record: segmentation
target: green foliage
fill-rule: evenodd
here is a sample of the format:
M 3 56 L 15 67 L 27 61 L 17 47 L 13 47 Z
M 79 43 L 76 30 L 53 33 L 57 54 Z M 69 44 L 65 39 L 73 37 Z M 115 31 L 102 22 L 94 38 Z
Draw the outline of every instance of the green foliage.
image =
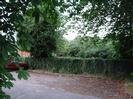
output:
M 54 54 L 57 56 L 67 56 L 68 46 L 69 48 L 69 42 L 65 39 L 61 33 L 60 32 L 60 36 L 59 34 L 57 41 L 56 39 L 56 48 L 57 48 Z
M 101 75 L 113 77 L 121 79 L 123 79 L 131 75 L 133 69 L 132 66 L 132 61 L 128 60 L 117 60 L 101 59 L 96 59 L 80 58 L 73 58 L 67 57 L 69 58 L 65 58 L 61 57 L 63 58 L 42 58 L 38 59 L 30 58 L 25 59 L 25 60 L 29 65 L 31 69 L 41 69 L 53 72 L 64 73 L 68 73 L 79 74 L 83 73 L 99 75 L 99 74 Z
M 118 54 L 119 54 L 119 58 L 124 58 L 133 59 L 133 25 L 132 27 L 133 21 L 133 17 L 132 19 L 133 11 L 133 1 L 129 0 L 80 0 L 83 1 L 88 1 L 89 5 L 90 3 L 90 8 L 89 8 L 83 13 L 81 13 L 88 23 L 88 30 L 94 31 L 94 33 L 98 32 L 101 28 L 101 27 L 105 26 L 106 30 L 107 28 L 109 33 L 108 33 L 107 37 L 112 38 L 112 40 L 116 43 L 114 43 L 116 47 L 115 47 Z M 82 2 L 81 5 L 82 7 Z
M 17 45 L 19 45 L 19 48 L 27 50 L 30 50 L 31 43 L 32 41 L 30 36 L 29 35 L 29 34 L 31 31 L 29 26 L 23 24 L 23 21 L 25 21 L 25 19 L 24 15 L 29 16 L 30 16 L 31 19 L 31 16 L 35 18 L 35 23 L 38 24 L 42 19 L 41 15 L 43 14 L 44 21 L 48 21 L 48 23 L 52 24 L 57 21 L 57 13 L 53 13 L 55 12 L 55 8 L 57 5 L 61 5 L 63 2 L 63 0 L 62 0 L 59 2 L 56 0 L 49 0 L 51 1 L 45 0 L 1 0 L 0 3 L 0 64 L 0 99 L 6 99 L 10 97 L 3 92 L 2 91 L 2 87 L 8 87 L 8 88 L 12 87 L 12 83 L 11 82 L 13 79 L 10 73 L 5 70 L 5 64 L 6 64 L 8 59 L 8 55 L 15 57 L 17 56 L 17 52 L 18 48 Z M 22 78 L 27 79 L 25 71 L 20 70 L 18 73 L 19 73 L 19 78 Z M 18 39 L 19 37 L 17 44 L 16 44 L 14 36 L 15 33 L 18 33 Z M 28 27 L 28 30 L 24 28 Z M 28 41 L 27 39 L 28 37 Z M 45 12 L 42 12 L 43 11 Z
M 78 37 L 74 39 L 74 40 L 70 42 L 67 53 L 68 53 L 68 56 L 76 57 L 89 58 L 115 58 L 115 54 L 116 54 L 113 46 L 113 42 L 110 40 L 108 40 L 102 39 L 97 36 L 91 37 L 87 36 L 83 37 L 78 36 Z
M 30 51 L 30 49 L 32 45 L 31 43 L 33 42 L 33 39 L 31 35 L 30 34 L 30 33 L 34 27 L 35 23 L 35 21 L 31 18 L 27 16 L 24 16 L 23 20 L 24 19 L 21 23 L 21 25 L 20 23 L 18 27 L 17 25 L 17 32 L 18 30 L 17 36 L 16 40 L 17 38 L 17 42 L 16 42 L 19 49 L 21 50 Z
M 7 56 L 12 55 L 10 56 L 14 57 L 18 56 L 17 51 L 18 48 L 17 47 L 15 40 L 14 35 L 17 31 L 17 28 L 19 25 L 23 20 L 23 15 L 25 12 L 28 6 L 29 2 L 29 0 L 1 0 L 0 3 L 0 64 L 1 62 L 0 67 L 0 99 L 7 99 L 11 97 L 7 96 L 3 91 L 2 93 L 2 87 L 9 88 L 11 88 L 13 86 L 12 82 L 14 79 L 11 73 L 6 70 L 5 71 L 5 66 L 7 63 L 9 57 Z M 26 75 L 20 75 L 25 78 Z M 24 72 L 23 70 L 22 72 Z M 31 4 L 32 6 L 32 3 Z
M 27 71 L 22 71 L 24 70 L 20 68 L 17 72 L 18 74 L 18 78 L 21 79 L 27 80 L 29 75 Z
M 44 57 L 48 57 L 52 56 L 52 53 L 56 50 L 57 46 L 57 43 L 56 43 L 59 36 L 59 32 L 58 34 L 56 31 L 58 20 L 58 16 L 57 12 L 53 3 L 53 1 L 50 1 L 42 0 L 38 5 L 34 7 L 30 7 L 26 12 L 25 16 L 24 17 L 24 21 L 19 25 L 18 29 L 19 33 L 17 34 L 18 40 L 17 44 L 21 50 L 26 50 L 31 52 L 31 56 L 36 57 L 34 58 Z M 32 17 L 34 17 L 36 18 L 34 21 Z M 26 39 L 29 38 L 28 40 Z M 35 16 L 38 16 L 36 17 Z
M 82 8 L 88 3 L 87 0 L 80 0 L 80 4 L 76 5 L 77 0 L 69 1 L 66 4 L 64 0 L 57 1 L 59 0 L 5 0 L 1 0 L 0 3 L 0 64 L 0 99 L 5 99 L 10 98 L 2 91 L 2 87 L 6 87 L 9 88 L 13 86 L 11 81 L 14 80 L 11 74 L 5 70 L 5 65 L 8 59 L 8 54 L 14 57 L 18 56 L 17 55 L 18 44 L 20 49 L 33 50 L 32 48 L 34 44 L 37 46 L 35 52 L 37 55 L 37 48 L 40 48 L 41 44 L 45 44 L 46 49 L 44 53 L 51 53 L 56 49 L 55 42 L 56 42 L 54 37 L 59 38 L 56 35 L 55 30 L 58 24 L 58 14 L 56 11 L 56 6 L 60 6 L 60 10 L 64 11 L 70 6 L 72 6 L 78 10 L 77 12 L 71 12 L 70 15 L 71 16 L 81 12 Z M 133 2 L 130 0 L 88 0 L 91 4 L 90 10 L 87 10 L 82 14 L 88 22 L 88 30 L 95 30 L 95 32 L 99 31 L 99 27 L 109 22 L 108 26 L 112 25 L 111 26 L 111 30 L 108 36 L 114 40 L 115 47 L 120 57 L 124 58 L 128 58 L 132 59 L 133 55 L 133 30 L 132 30 Z M 75 73 L 82 73 L 80 66 L 80 61 L 76 60 L 69 60 L 61 59 L 61 61 L 57 61 L 56 59 L 52 61 L 56 63 L 50 63 L 48 60 L 44 62 L 49 62 L 46 66 L 48 70 L 57 71 L 63 71 Z M 105 47 L 99 44 L 99 40 L 93 42 L 92 45 L 87 43 L 82 42 L 80 45 L 86 45 L 84 46 L 80 46 L 80 52 L 77 54 L 85 57 L 89 56 L 91 51 L 91 56 L 96 57 L 95 55 L 96 51 L 98 54 L 104 53 L 110 48 L 98 50 Z M 105 72 L 110 74 L 111 69 L 111 73 L 117 74 L 118 70 L 122 76 L 125 72 L 129 74 L 132 69 L 122 65 L 122 67 L 118 66 L 119 61 L 114 62 L 116 65 L 112 65 L 117 67 L 113 70 L 111 65 L 107 67 L 103 64 L 99 66 L 105 66 Z M 96 67 L 95 62 L 92 62 L 93 66 L 87 69 L 88 64 L 84 70 L 88 70 L 87 72 L 93 72 L 100 69 L 95 69 Z M 22 77 L 27 80 L 26 72 L 20 69 L 18 76 L 21 80 Z M 35 66 L 39 67 L 43 66 L 43 59 L 41 64 L 38 60 L 32 62 Z M 18 43 L 16 44 L 14 36 L 15 33 L 18 33 Z M 51 26 L 48 28 L 42 27 L 43 23 Z M 31 39 L 30 32 L 35 40 L 37 37 L 37 42 Z M 28 22 L 24 19 L 28 17 L 29 22 Z M 58 64 L 54 68 L 52 64 Z M 97 45 L 96 48 L 92 47 L 93 45 Z M 64 66 L 63 69 L 59 67 Z M 42 50 L 44 50 L 40 49 L 40 54 Z M 102 57 L 106 57 L 103 54 Z M 109 17 L 110 21 L 107 20 Z M 85 62 L 82 63 L 85 64 L 87 63 Z M 34 20 L 31 18 L 34 17 Z M 89 53 L 88 55 L 85 53 Z M 44 30 L 49 29 L 51 30 Z M 45 43 L 41 42 L 44 41 Z M 108 51 L 111 52 L 113 51 Z
M 56 50 L 56 44 L 57 32 L 56 34 L 54 27 L 53 29 L 52 25 L 46 22 L 43 22 L 39 24 L 33 31 L 32 33 L 31 31 L 31 35 L 33 36 L 34 41 L 31 43 L 33 43 L 30 52 L 31 50 L 31 56 L 33 56 L 35 58 L 47 57 L 52 56 L 52 52 Z

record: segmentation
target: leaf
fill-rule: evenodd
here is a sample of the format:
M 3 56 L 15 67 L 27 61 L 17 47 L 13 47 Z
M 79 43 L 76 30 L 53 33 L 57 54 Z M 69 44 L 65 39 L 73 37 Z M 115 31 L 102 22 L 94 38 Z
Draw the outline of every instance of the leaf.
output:
M 9 81 L 4 83 L 4 87 L 7 88 L 11 89 L 12 86 L 13 88 L 13 83 Z
M 18 75 L 18 77 L 21 81 L 21 79 L 27 80 L 29 75 L 27 71 L 26 71 L 21 68 L 17 71 Z
M 40 1 L 41 0 L 31 0 L 31 3 L 35 6 L 39 5 Z
M 14 35 L 14 32 L 11 31 L 6 34 L 13 35 Z
M 2 56 L 4 60 L 7 60 L 8 56 L 8 52 L 6 48 L 4 46 L 1 50 L 2 52 Z
M 11 73 L 10 72 L 6 72 L 5 74 L 8 78 L 8 79 L 12 80 L 16 80 L 15 79 Z
M 17 18 L 17 20 L 21 21 L 20 22 L 24 21 L 24 19 L 22 15 L 18 15 Z
M 5 94 L 5 93 L 0 90 L 1 95 L 0 93 L 0 99 L 11 99 L 11 97 L 10 96 Z
M 83 5 L 87 5 L 88 1 L 89 0 L 80 0 L 80 4 Z M 93 0 L 93 1 L 94 1 L 95 0 Z
M 27 17 L 28 16 L 32 16 L 33 10 L 34 9 L 28 9 L 26 12 Z
M 34 11 L 33 12 L 32 16 L 35 17 L 35 23 L 38 23 L 39 21 L 40 14 L 40 10 L 36 7 Z

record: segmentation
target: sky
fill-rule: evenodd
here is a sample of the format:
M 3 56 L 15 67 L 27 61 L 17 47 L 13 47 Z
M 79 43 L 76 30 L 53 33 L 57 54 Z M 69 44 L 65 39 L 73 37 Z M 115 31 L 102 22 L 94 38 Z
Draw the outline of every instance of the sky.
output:
M 81 32 L 86 33 L 88 37 L 89 36 L 94 36 L 94 33 L 90 31 L 88 31 L 86 30 L 88 29 L 83 26 L 88 25 L 86 21 L 84 20 L 83 20 L 82 16 L 78 15 L 75 16 L 79 19 L 77 20 L 73 20 L 72 18 L 68 20 L 69 19 L 65 20 L 68 22 L 63 26 L 66 28 L 66 34 L 64 34 L 64 38 L 65 38 L 70 41 L 74 39 L 80 34 L 80 35 L 83 34 L 79 32 L 81 29 Z M 107 31 L 105 30 L 105 26 L 100 27 L 102 28 L 97 34 L 98 36 L 102 38 L 103 37 L 107 34 Z M 84 7 L 85 8 L 81 11 L 84 12 L 89 8 L 92 6 L 88 3 L 88 5 Z M 69 12 L 65 12 L 61 14 L 64 16 L 67 16 L 68 17 L 70 13 Z M 73 10 L 71 6 L 70 8 L 67 9 L 71 11 L 70 12 Z
M 65 38 L 70 41 L 76 38 L 77 35 L 78 37 L 78 34 L 77 33 L 69 32 L 68 34 L 67 32 L 67 36 L 65 33 L 64 38 Z
M 77 21 L 71 20 L 67 22 L 64 26 L 66 29 L 66 33 L 64 34 L 64 38 L 65 38 L 70 41 L 74 40 L 78 35 L 81 35 L 82 37 L 83 33 L 86 33 L 86 36 L 91 36 L 92 38 L 95 34 L 91 31 L 87 31 L 85 27 L 84 26 L 85 22 L 81 20 L 78 21 L 76 20 Z M 99 37 L 103 38 L 107 33 L 106 29 L 105 31 L 105 26 L 100 27 L 102 28 L 97 34 Z
M 63 37 L 70 41 L 74 40 L 78 35 L 79 35 L 75 29 L 75 32 L 66 32 L 68 33 L 63 36 Z M 99 37 L 103 37 L 108 33 L 104 30 L 101 30 L 98 34 Z M 88 36 L 94 36 L 90 34 L 91 35 L 88 34 Z

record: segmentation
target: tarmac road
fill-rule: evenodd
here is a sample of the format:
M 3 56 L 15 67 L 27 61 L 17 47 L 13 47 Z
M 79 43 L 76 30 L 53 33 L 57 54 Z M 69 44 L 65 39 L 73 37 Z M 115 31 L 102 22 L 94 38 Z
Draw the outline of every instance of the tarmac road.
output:
M 40 83 L 38 79 L 35 79 L 34 75 L 32 73 L 32 76 L 27 80 L 18 80 L 17 78 L 17 80 L 12 83 L 14 83 L 14 87 L 13 88 L 9 90 L 10 89 L 3 89 L 5 92 L 11 96 L 11 99 L 101 99 L 93 96 L 91 96 L 83 95 L 79 94 L 66 91 L 60 88 L 58 89 L 59 88 L 50 87 L 44 84 L 41 84 Z M 13 74 L 16 78 L 16 73 L 14 73 Z M 41 80 L 42 83 L 43 83 L 43 80 Z M 53 79 L 49 80 L 52 81 L 52 80 Z M 39 78 L 41 79 L 41 77 Z

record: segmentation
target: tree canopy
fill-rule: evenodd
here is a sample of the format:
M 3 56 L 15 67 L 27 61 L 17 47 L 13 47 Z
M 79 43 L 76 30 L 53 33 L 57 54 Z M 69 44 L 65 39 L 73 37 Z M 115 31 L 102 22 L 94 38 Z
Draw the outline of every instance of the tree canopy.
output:
M 107 36 L 113 39 L 115 42 L 117 52 L 119 53 L 121 58 L 127 58 L 132 59 L 133 57 L 133 17 L 132 19 L 133 11 L 133 1 L 129 0 L 87 0 L 81 0 L 83 5 L 83 6 L 89 4 L 90 6 L 87 10 L 80 14 L 84 15 L 83 16 L 88 22 L 88 30 L 90 29 L 94 31 L 94 33 L 100 30 L 101 28 L 102 25 L 103 27 L 108 29 L 108 34 Z

